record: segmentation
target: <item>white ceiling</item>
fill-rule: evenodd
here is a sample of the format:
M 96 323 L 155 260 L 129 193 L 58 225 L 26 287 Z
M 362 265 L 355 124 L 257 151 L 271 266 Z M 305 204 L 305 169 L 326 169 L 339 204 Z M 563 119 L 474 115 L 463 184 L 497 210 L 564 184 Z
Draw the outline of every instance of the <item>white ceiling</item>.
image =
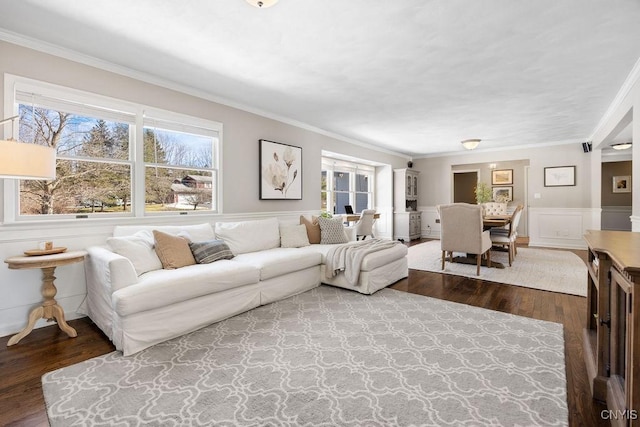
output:
M 636 0 L 443 0 L 439 1 L 419 0 L 282 0 L 270 9 L 256 9 L 243 0 L 90 0 L 0 0 L 0 29 L 45 42 L 242 105 L 317 127 L 323 130 L 414 156 L 461 151 L 461 139 L 482 138 L 480 150 L 588 140 L 640 56 L 640 2 Z

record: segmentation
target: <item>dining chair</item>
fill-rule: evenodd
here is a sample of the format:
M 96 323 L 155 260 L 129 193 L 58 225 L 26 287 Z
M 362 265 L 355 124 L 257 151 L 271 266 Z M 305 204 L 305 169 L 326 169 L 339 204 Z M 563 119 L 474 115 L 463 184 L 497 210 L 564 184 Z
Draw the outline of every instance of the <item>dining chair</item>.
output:
M 490 216 L 507 215 L 507 203 L 491 202 L 487 202 L 482 204 L 483 208 L 483 214 L 486 216 Z
M 356 231 L 356 238 L 358 241 L 361 236 L 363 241 L 367 236 L 375 237 L 373 233 L 373 225 L 375 221 L 374 216 L 376 211 L 373 209 L 364 209 L 360 215 L 360 219 L 355 223 L 354 227 Z
M 489 230 L 483 232 L 483 209 L 481 205 L 462 203 L 452 203 L 454 204 L 440 205 L 437 208 L 440 216 L 441 232 L 442 270 L 445 270 L 445 261 L 448 253 L 449 257 L 449 262 L 453 262 L 453 252 L 460 252 L 476 255 L 477 275 L 480 275 L 481 258 L 484 254 L 487 260 L 487 266 L 491 266 L 491 247 L 492 247 Z
M 517 236 L 517 229 L 524 205 L 518 205 L 511 216 L 510 222 L 507 229 L 501 228 L 491 229 L 490 234 L 491 240 L 493 245 L 504 246 L 508 248 L 509 266 L 511 266 L 517 252 L 517 246 L 516 242 Z

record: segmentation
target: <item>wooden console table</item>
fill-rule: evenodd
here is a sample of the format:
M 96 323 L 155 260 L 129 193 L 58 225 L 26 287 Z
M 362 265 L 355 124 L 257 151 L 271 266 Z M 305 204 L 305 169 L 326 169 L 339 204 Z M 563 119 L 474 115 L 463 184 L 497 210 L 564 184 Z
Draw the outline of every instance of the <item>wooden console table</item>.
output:
M 587 280 L 588 286 L 587 306 L 588 312 L 587 324 L 584 333 L 584 345 L 585 359 L 593 398 L 606 402 L 608 409 L 620 415 L 617 419 L 611 418 L 612 425 L 640 426 L 640 419 L 634 419 L 634 414 L 640 414 L 640 233 L 617 231 L 593 231 L 589 230 L 584 237 L 589 247 Z
M 52 255 L 34 256 L 17 256 L 6 259 L 9 269 L 30 269 L 37 268 L 42 270 L 42 295 L 44 299 L 42 305 L 32 310 L 28 318 L 28 324 L 23 330 L 9 339 L 7 346 L 11 346 L 18 343 L 21 339 L 28 335 L 33 329 L 38 319 L 43 318 L 51 321 L 55 320 L 62 331 L 66 333 L 71 337 L 76 337 L 78 332 L 66 323 L 63 308 L 59 306 L 54 298 L 57 292 L 54 282 L 55 278 L 54 273 L 56 267 L 83 261 L 86 255 L 86 251 L 71 251 Z

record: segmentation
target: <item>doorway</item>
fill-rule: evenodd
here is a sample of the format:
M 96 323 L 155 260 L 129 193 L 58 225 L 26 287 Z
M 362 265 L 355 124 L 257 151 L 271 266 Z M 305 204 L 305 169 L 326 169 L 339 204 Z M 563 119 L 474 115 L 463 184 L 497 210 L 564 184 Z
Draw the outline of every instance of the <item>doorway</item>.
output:
M 453 203 L 465 203 L 476 204 L 475 188 L 476 188 L 478 181 L 478 171 L 462 171 L 460 172 L 454 171 L 453 176 Z

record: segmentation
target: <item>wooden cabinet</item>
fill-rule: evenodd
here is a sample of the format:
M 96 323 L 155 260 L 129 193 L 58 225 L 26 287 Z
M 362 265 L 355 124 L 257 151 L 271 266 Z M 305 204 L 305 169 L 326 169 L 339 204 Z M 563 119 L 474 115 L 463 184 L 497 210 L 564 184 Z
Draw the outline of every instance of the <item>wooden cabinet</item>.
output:
M 421 237 L 421 213 L 417 211 L 418 207 L 418 182 L 419 172 L 411 169 L 406 168 L 394 170 L 394 238 L 406 240 L 416 239 Z
M 588 293 L 587 300 L 588 316 L 584 336 L 584 352 L 593 398 L 606 402 L 612 425 L 629 426 L 640 426 L 640 233 L 616 231 L 588 231 L 585 238 L 589 248 L 588 257 Z
M 421 212 L 394 212 L 394 234 L 396 239 L 409 240 L 417 239 L 421 237 Z

